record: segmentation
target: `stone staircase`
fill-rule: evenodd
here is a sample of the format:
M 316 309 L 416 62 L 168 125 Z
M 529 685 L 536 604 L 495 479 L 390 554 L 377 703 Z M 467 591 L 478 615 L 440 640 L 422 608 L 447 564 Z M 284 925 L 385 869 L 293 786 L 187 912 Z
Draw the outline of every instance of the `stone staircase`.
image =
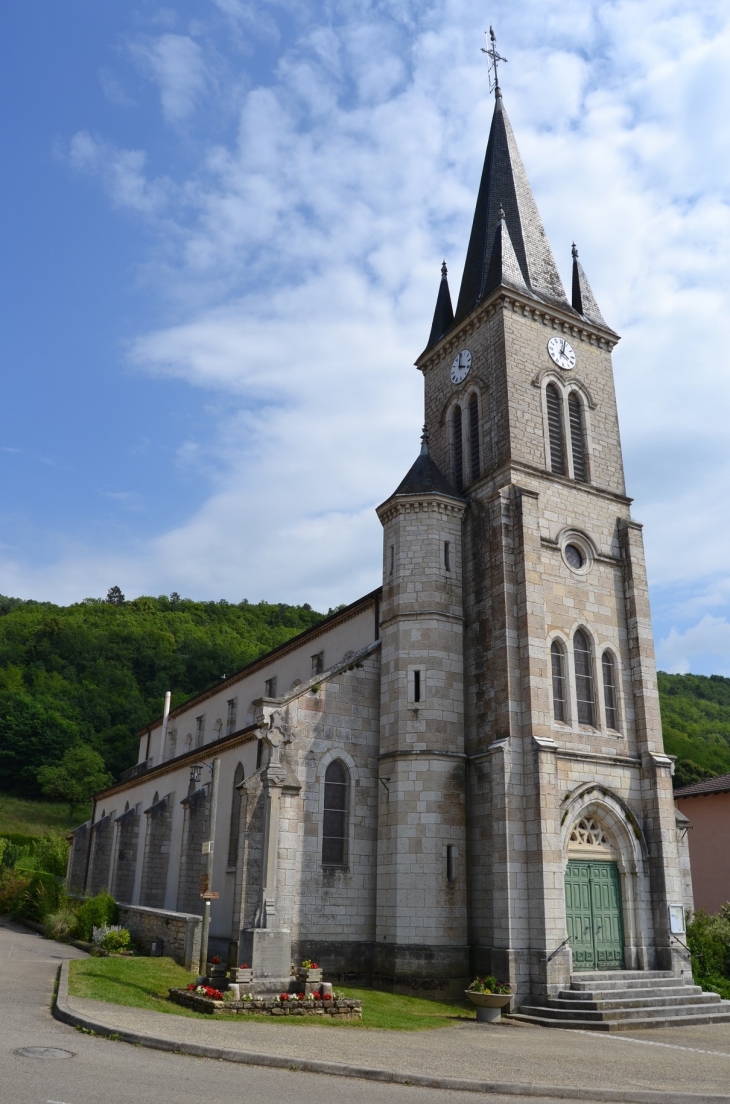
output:
M 519 1012 L 509 1015 L 512 1019 L 544 1026 L 603 1031 L 615 1031 L 664 1026 L 682 1026 L 730 1021 L 730 1001 L 724 1001 L 715 993 L 704 992 L 689 979 L 679 978 L 668 971 L 601 971 L 572 974 L 570 989 L 561 991 L 557 998 L 550 998 L 541 1006 L 521 1006 Z

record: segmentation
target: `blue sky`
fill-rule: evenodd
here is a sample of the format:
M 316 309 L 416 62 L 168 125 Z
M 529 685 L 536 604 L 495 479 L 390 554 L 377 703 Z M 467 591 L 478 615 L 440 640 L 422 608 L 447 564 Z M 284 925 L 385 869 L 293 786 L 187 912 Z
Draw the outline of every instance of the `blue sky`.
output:
M 420 377 L 411 364 L 427 337 L 442 255 L 458 288 L 491 112 L 480 45 L 485 25 L 493 20 L 503 55 L 505 101 L 564 280 L 574 238 L 605 317 L 623 336 L 614 357 L 628 485 L 645 532 L 659 664 L 666 669 L 730 674 L 730 442 L 730 375 L 725 334 L 730 305 L 730 143 L 726 107 L 730 90 L 730 13 L 719 3 L 495 1 L 488 12 L 471 3 L 196 0 L 167 4 L 80 0 L 54 6 L 30 0 L 3 12 L 2 326 L 5 414 L 0 435 L 0 592 L 69 603 L 119 584 L 128 596 L 176 590 L 192 597 L 308 601 L 318 609 L 353 599 L 378 584 L 381 529 L 372 508 L 394 488 L 417 451 L 422 406 Z

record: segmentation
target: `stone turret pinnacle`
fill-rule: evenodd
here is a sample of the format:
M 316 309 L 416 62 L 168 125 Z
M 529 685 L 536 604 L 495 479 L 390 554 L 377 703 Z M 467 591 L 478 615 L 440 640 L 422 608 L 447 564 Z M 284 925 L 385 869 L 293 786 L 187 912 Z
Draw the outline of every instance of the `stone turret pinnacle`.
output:
M 596 301 L 582 266 L 578 258 L 578 251 L 574 242 L 572 248 L 573 265 L 572 274 L 572 307 L 588 321 L 605 327 L 606 325 Z
M 488 294 L 497 287 L 504 285 L 529 294 L 529 290 L 525 283 L 512 243 L 506 221 L 505 213 L 500 204 L 499 213 L 499 220 L 494 234 L 490 258 L 484 288 L 484 295 Z
M 497 87 L 495 106 L 456 312 L 456 322 L 461 321 L 487 294 L 494 239 L 503 220 L 506 226 L 523 284 L 533 297 L 570 310 L 566 296 L 525 171 L 503 103 L 501 93 Z M 504 220 L 500 218 L 500 208 L 504 209 Z
M 452 326 L 454 321 L 454 315 L 448 282 L 446 261 L 441 265 L 441 277 L 430 335 L 426 348 L 430 348 L 438 342 Z

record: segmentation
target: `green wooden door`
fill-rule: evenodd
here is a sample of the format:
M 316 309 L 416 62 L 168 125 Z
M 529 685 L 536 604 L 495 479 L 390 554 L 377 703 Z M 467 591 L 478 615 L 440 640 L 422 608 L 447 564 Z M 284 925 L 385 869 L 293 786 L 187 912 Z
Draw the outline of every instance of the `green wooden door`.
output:
M 569 860 L 565 880 L 567 930 L 573 955 L 574 970 L 623 969 L 623 939 L 620 882 L 617 866 L 613 862 Z

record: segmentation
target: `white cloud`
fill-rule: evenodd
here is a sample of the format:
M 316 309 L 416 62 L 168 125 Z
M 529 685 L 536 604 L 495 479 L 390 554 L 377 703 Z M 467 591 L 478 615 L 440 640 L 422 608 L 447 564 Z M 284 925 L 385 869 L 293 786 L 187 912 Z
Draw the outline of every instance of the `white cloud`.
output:
M 172 123 L 181 123 L 192 113 L 207 89 L 210 79 L 200 45 L 188 36 L 168 33 L 160 36 L 140 39 L 130 46 L 133 55 L 143 69 L 159 85 L 162 108 L 165 119 Z
M 687 673 L 692 670 L 697 670 L 698 665 L 706 666 L 708 660 L 711 661 L 713 673 L 728 675 L 730 671 L 730 624 L 726 619 L 707 615 L 695 625 L 683 632 L 672 629 L 666 638 L 659 642 L 657 649 L 657 664 L 659 668 L 674 673 Z
M 96 139 L 86 131 L 78 131 L 71 140 L 68 153 L 69 164 L 77 171 L 100 177 L 114 205 L 152 216 L 160 213 L 165 206 L 171 183 L 163 178 L 152 181 L 147 180 L 144 172 L 147 156 L 144 151 L 119 149 L 108 142 Z

